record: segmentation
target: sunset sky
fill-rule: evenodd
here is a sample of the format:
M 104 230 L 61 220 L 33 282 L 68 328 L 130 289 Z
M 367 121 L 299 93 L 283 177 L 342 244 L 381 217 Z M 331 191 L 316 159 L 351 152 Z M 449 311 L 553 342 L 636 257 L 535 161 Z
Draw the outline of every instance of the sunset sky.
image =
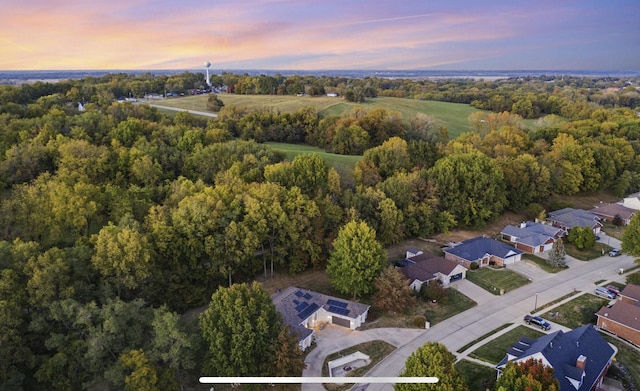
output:
M 465 0 L 212 0 L 106 0 L 2 0 L 0 10 L 0 70 L 119 69 L 200 69 L 206 59 L 212 63 L 211 69 L 248 69 L 315 70 L 343 69 L 413 70 L 417 69 L 476 70 L 640 70 L 640 0 L 577 0 L 573 1 Z

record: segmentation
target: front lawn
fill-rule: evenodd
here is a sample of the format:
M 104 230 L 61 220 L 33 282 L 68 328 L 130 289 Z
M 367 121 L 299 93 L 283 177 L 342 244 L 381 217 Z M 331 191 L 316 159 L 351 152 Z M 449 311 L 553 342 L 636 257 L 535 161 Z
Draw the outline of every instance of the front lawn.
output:
M 467 384 L 469 387 L 470 391 L 484 391 L 488 389 L 493 389 L 496 379 L 496 371 L 494 368 L 463 359 L 455 364 L 457 371 L 463 375 Z
M 503 268 L 496 269 L 489 267 L 483 267 L 476 270 L 468 270 L 466 274 L 467 279 L 477 285 L 495 295 L 500 295 L 508 292 L 530 283 L 530 280 L 510 270 Z
M 573 329 L 589 323 L 595 322 L 595 314 L 602 306 L 606 305 L 609 301 L 589 293 L 585 293 L 568 302 L 565 303 L 543 314 L 542 317 L 551 321 Z
M 530 254 L 523 254 L 522 257 L 533 262 L 542 269 L 547 272 L 552 273 L 556 273 L 560 271 L 564 270 L 568 268 L 567 266 L 561 267 L 554 267 L 546 260 L 540 257 Z
M 523 336 L 534 339 L 544 335 L 543 332 L 521 325 L 507 332 L 477 349 L 470 354 L 471 357 L 488 362 L 495 365 L 499 363 L 505 356 L 508 350 Z
M 579 250 L 571 243 L 565 242 L 565 249 L 566 253 L 572 257 L 582 261 L 588 261 L 593 259 L 598 258 L 608 253 L 611 249 L 611 247 L 603 243 L 598 242 L 597 241 L 593 247 Z
M 427 321 L 429 321 L 432 326 L 448 318 L 463 312 L 477 305 L 477 303 L 458 291 L 452 288 L 446 289 L 447 295 L 446 300 L 436 303 L 426 303 L 427 307 L 424 312 L 424 315 Z
M 393 327 L 410 328 L 424 327 L 424 319 L 416 323 L 416 318 L 424 317 L 432 326 L 441 321 L 465 311 L 477 305 L 477 303 L 458 291 L 452 288 L 446 288 L 446 298 L 436 303 L 428 302 L 418 298 L 415 306 L 402 313 L 379 313 L 374 307 L 369 311 L 369 315 L 366 322 L 361 326 L 360 330 L 364 330 L 374 328 Z

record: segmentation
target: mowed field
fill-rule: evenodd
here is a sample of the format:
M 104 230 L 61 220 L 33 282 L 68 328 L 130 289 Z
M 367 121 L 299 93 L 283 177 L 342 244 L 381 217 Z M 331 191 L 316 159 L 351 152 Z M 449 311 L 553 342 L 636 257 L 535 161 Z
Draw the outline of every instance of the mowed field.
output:
M 439 125 L 447 127 L 450 140 L 455 138 L 462 133 L 471 130 L 468 121 L 468 115 L 479 110 L 465 104 L 386 97 L 370 98 L 363 103 L 350 103 L 339 97 L 327 97 L 258 95 L 219 94 L 218 96 L 226 106 L 241 106 L 272 109 L 277 112 L 293 112 L 305 107 L 312 107 L 322 115 L 340 115 L 351 110 L 356 107 L 362 107 L 366 109 L 382 108 L 400 113 L 406 122 L 418 113 L 422 113 L 433 116 Z M 154 102 L 156 104 L 180 108 L 188 110 L 206 111 L 207 95 L 192 96 L 166 99 Z
M 335 168 L 343 180 L 348 181 L 352 180 L 353 171 L 355 164 L 363 157 L 359 155 L 341 155 L 327 152 L 320 148 L 306 145 L 270 142 L 264 143 L 281 152 L 285 153 L 287 160 L 293 160 L 298 154 L 315 153 L 324 159 L 328 166 Z

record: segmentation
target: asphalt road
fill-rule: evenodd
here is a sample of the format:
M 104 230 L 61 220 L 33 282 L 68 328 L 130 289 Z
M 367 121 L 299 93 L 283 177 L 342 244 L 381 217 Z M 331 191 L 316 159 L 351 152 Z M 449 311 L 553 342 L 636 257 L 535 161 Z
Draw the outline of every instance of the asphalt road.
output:
M 169 110 L 186 112 L 191 114 L 204 116 L 216 118 L 218 115 L 217 113 L 207 112 L 198 111 L 166 106 L 154 104 L 149 103 L 148 105 L 151 107 L 159 108 Z
M 616 281 L 624 283 L 626 276 L 617 274 L 620 268 L 627 269 L 634 265 L 634 258 L 625 254 L 616 257 L 605 256 L 586 262 L 567 257 L 568 270 L 553 274 L 527 269 L 523 265 L 514 268 L 525 268 L 521 271 L 530 278 L 532 282 L 502 296 L 496 296 L 489 294 L 474 294 L 472 298 L 479 304 L 475 307 L 439 323 L 428 330 L 409 337 L 408 342 L 401 345 L 397 344 L 398 348 L 368 372 L 366 376 L 377 377 L 393 377 L 400 373 L 408 356 L 428 341 L 436 341 L 442 343 L 453 353 L 467 344 L 506 323 L 522 323 L 523 315 L 533 310 L 535 305 L 539 307 L 565 295 L 576 291 L 593 292 L 596 280 Z M 327 338 L 332 345 L 330 350 L 337 351 L 361 342 L 350 343 L 352 338 Z M 370 384 L 365 387 L 367 391 L 394 390 L 391 384 Z M 603 237 L 601 241 L 607 242 L 612 246 L 619 248 L 619 242 L 614 238 Z M 302 390 L 323 390 L 322 385 L 304 384 Z M 317 366 L 316 362 L 309 362 L 310 366 L 304 372 L 304 376 L 310 376 Z M 402 329 L 394 329 L 396 342 L 401 342 L 398 333 L 403 333 Z M 324 340 L 319 338 L 317 350 Z M 324 357 L 307 357 L 316 360 Z M 364 385 L 358 385 L 360 390 Z M 325 348 L 320 350 L 326 353 Z

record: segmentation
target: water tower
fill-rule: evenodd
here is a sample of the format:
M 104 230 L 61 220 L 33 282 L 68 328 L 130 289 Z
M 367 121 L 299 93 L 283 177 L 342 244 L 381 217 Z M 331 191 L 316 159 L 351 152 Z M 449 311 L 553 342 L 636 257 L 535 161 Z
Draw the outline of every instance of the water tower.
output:
M 212 64 L 208 61 L 205 61 L 204 65 L 206 69 L 206 83 L 210 88 L 211 86 L 211 85 L 209 73 L 209 68 L 211 65 Z

